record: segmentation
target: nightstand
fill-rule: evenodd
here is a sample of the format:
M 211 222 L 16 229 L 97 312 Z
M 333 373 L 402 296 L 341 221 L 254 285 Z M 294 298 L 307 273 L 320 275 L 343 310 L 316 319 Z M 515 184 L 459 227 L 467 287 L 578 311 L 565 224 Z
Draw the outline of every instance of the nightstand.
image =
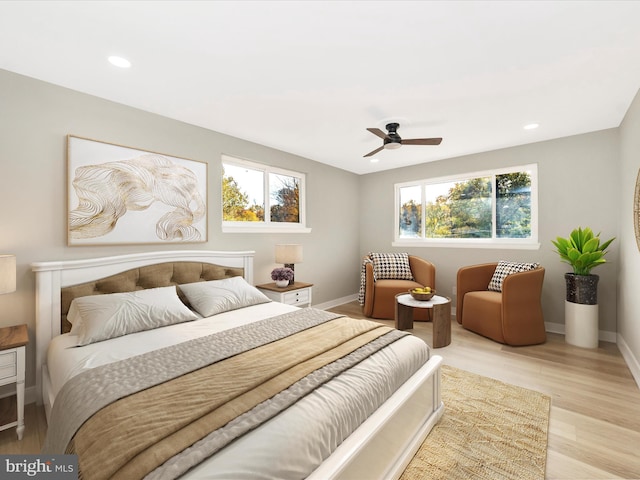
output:
M 22 439 L 25 427 L 24 422 L 25 367 L 25 352 L 28 341 L 28 331 L 26 325 L 19 325 L 10 327 L 0 328 L 0 386 L 7 385 L 12 383 L 16 383 L 16 391 L 15 412 L 11 407 L 8 412 L 3 407 L 0 417 L 0 431 L 16 426 L 17 435 L 19 440 Z
M 312 298 L 312 288 L 313 284 L 299 282 L 295 282 L 291 285 L 284 287 L 277 287 L 275 282 L 255 286 L 259 289 L 268 297 L 272 300 L 282 303 L 298 306 L 311 306 Z

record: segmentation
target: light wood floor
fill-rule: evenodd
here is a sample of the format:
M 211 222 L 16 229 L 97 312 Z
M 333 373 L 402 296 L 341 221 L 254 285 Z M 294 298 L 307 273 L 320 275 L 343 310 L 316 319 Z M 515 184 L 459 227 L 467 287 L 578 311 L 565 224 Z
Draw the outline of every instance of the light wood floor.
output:
M 463 329 L 456 321 L 452 318 L 452 343 L 447 347 L 434 349 L 435 354 L 442 356 L 445 364 L 545 393 L 552 398 L 549 429 L 546 479 L 640 479 L 640 391 L 615 344 L 602 342 L 598 349 L 584 349 L 567 345 L 562 335 L 550 334 L 546 343 L 538 346 L 512 347 L 502 345 Z M 414 322 L 413 333 L 432 345 L 432 324 L 424 322 Z M 356 318 L 364 318 L 356 301 L 330 310 Z M 393 321 L 379 321 L 392 327 Z
M 547 479 L 640 479 L 640 392 L 615 344 L 601 342 L 598 349 L 583 349 L 567 345 L 562 335 L 548 334 L 548 341 L 544 345 L 525 347 L 507 347 L 464 330 L 454 319 L 452 323 L 452 341 L 449 346 L 433 350 L 449 365 L 544 393 L 552 398 L 549 429 L 546 474 Z M 0 454 L 26 454 L 39 452 L 46 433 L 46 423 L 43 409 L 31 403 L 25 408 L 26 426 L 24 440 L 17 442 L 14 428 L 0 432 Z M 412 332 L 431 345 L 431 323 L 415 322 Z M 357 301 L 330 310 L 358 318 L 363 318 Z M 393 321 L 380 321 L 391 326 Z

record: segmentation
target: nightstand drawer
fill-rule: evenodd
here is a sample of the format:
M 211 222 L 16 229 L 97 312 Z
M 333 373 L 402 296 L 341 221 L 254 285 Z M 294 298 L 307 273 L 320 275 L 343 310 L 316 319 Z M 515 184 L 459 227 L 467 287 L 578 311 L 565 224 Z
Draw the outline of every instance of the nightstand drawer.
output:
M 17 355 L 16 351 L 12 351 L 4 353 L 0 353 L 0 381 L 6 378 L 16 377 L 17 372 Z
M 286 287 L 277 287 L 275 283 L 257 285 L 257 288 L 271 300 L 290 305 L 303 307 L 306 306 L 310 306 L 312 301 L 312 290 L 313 284 L 298 282 L 294 282 L 294 284 Z
M 14 363 L 13 365 L 4 366 L 0 366 L 0 381 L 1 381 L 6 378 L 12 378 L 16 376 L 17 372 L 17 367 Z
M 291 305 L 302 304 L 309 303 L 309 289 L 302 289 L 301 290 L 289 292 L 283 294 L 283 303 Z
M 0 368 L 1 368 L 12 365 L 15 366 L 17 362 L 17 353 L 14 351 L 4 353 L 0 353 Z

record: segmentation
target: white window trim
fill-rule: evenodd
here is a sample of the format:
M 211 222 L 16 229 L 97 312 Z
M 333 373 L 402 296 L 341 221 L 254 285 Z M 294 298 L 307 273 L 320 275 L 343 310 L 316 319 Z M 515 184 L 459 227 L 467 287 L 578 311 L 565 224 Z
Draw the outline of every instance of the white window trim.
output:
M 270 211 L 270 196 L 268 193 L 268 175 L 271 173 L 295 177 L 300 179 L 299 213 L 300 221 L 296 223 L 272 222 L 268 219 L 262 222 L 242 222 L 222 221 L 222 233 L 311 233 L 311 228 L 306 227 L 306 174 L 301 172 L 288 170 L 235 157 L 224 154 L 222 154 L 222 164 L 226 163 L 261 171 L 264 173 L 265 211 Z M 222 190 L 221 195 L 220 204 L 222 210 Z
M 538 250 L 541 246 L 538 240 L 538 182 L 537 163 L 518 166 L 488 170 L 400 183 L 394 185 L 394 218 L 393 223 L 394 239 L 391 246 L 398 247 L 474 248 Z M 412 238 L 404 239 L 400 238 L 398 229 L 400 209 L 399 201 L 401 188 L 412 186 L 422 186 L 424 195 L 424 185 L 461 181 L 481 177 L 512 173 L 521 171 L 531 171 L 531 238 L 523 239 L 506 239 L 502 238 L 480 239 L 467 238 L 463 239 L 442 239 L 422 238 L 418 239 Z M 492 228 L 495 234 L 495 208 L 492 208 Z M 423 208 L 423 218 L 425 213 Z

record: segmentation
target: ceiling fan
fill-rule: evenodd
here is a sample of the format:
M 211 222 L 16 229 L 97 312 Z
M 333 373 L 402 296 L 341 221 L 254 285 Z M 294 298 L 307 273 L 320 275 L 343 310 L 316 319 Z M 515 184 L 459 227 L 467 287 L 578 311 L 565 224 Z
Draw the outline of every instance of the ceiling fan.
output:
M 377 128 L 367 128 L 367 130 L 383 139 L 383 144 L 382 146 L 363 156 L 368 157 L 374 155 L 384 149 L 395 149 L 400 148 L 401 145 L 440 145 L 442 138 L 405 139 L 404 140 L 398 135 L 397 130 L 399 127 L 399 123 L 390 123 L 385 126 L 389 134 L 386 134 L 381 130 Z

